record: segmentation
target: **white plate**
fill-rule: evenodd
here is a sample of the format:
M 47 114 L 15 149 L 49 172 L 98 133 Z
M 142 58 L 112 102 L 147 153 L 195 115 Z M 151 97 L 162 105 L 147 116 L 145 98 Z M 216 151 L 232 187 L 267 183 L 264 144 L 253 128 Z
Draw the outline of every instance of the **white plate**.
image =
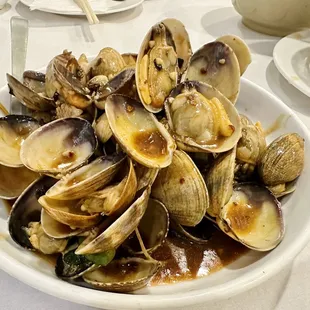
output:
M 286 78 L 289 83 L 293 85 L 298 89 L 305 94 L 310 97 L 310 30 L 306 30 L 300 32 L 294 33 L 280 40 L 275 47 L 273 52 L 273 56 L 275 64 L 280 73 Z
M 310 196 L 310 137 L 307 129 L 291 110 L 277 98 L 248 80 L 242 79 L 240 96 L 237 103 L 237 107 L 240 112 L 248 116 L 254 121 L 260 120 L 265 128 L 269 126 L 281 115 L 287 115 L 288 119 L 285 125 L 268 137 L 269 142 L 282 134 L 289 132 L 297 132 L 304 138 L 306 147 L 305 166 L 303 173 L 299 180 L 296 192 L 284 199 L 283 210 L 286 226 L 286 232 L 283 242 L 275 249 L 268 253 L 262 253 L 251 251 L 230 265 L 218 272 L 204 278 L 166 286 L 148 287 L 132 294 L 123 294 L 111 293 L 88 289 L 72 285 L 56 278 L 53 268 L 49 264 L 30 252 L 20 248 L 9 238 L 3 238 L 3 234 L 7 234 L 7 214 L 0 205 L 0 264 L 0 268 L 29 285 L 54 296 L 75 302 L 106 309 L 163 309 L 201 304 L 210 301 L 224 299 L 247 290 L 259 284 L 278 272 L 286 265 L 304 248 L 310 237 L 310 210 L 309 206 Z M 5 86 L 0 92 L 0 101 L 8 103 L 9 97 Z
M 143 3 L 144 0 L 126 0 L 122 1 L 104 0 L 93 0 L 93 9 L 97 15 L 102 15 L 115 13 L 125 11 L 134 8 Z M 67 5 L 63 3 L 59 6 L 59 1 L 49 0 L 46 4 L 38 9 L 38 10 L 50 13 L 65 15 L 86 15 L 82 11 L 78 6 L 74 4 L 73 0 L 71 5 L 69 4 Z M 35 0 L 19 0 L 24 4 L 29 7 L 30 7 Z M 67 2 L 68 0 L 64 1 Z

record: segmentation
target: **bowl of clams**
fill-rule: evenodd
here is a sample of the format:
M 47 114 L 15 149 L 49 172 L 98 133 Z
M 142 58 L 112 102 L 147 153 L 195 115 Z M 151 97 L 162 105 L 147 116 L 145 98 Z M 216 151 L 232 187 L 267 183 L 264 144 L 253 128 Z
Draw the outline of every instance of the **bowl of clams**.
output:
M 275 97 L 251 82 L 241 77 L 251 62 L 251 55 L 245 41 L 233 35 L 226 35 L 193 50 L 186 28 L 178 19 L 166 19 L 152 26 L 141 41 L 137 53 L 121 53 L 110 47 L 104 47 L 95 57 L 75 56 L 67 49 L 55 56 L 42 71 L 25 71 L 21 80 L 7 73 L 7 86 L 0 91 L 2 116 L 0 120 L 0 195 L 2 199 L 0 218 L 0 246 L 1 268 L 13 276 L 42 291 L 64 299 L 106 309 L 162 308 L 194 305 L 235 295 L 264 281 L 284 267 L 302 250 L 309 238 L 310 217 L 309 198 L 309 134 L 306 128 L 290 109 Z M 8 113 L 10 97 L 20 104 L 20 114 Z

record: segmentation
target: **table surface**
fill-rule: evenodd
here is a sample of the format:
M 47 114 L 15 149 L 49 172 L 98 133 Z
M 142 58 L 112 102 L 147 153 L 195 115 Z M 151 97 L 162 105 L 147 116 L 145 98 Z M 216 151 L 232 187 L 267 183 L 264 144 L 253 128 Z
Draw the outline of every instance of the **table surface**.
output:
M 89 26 L 83 17 L 69 17 L 45 13 L 37 11 L 30 11 L 27 7 L 15 0 L 12 0 L 0 13 L 0 33 L 1 41 L 0 64 L 1 71 L 0 80 L 0 85 L 6 84 L 5 73 L 10 71 L 10 40 L 9 21 L 12 16 L 21 16 L 29 20 L 29 36 L 28 51 L 26 67 L 30 69 L 42 68 L 47 62 L 64 49 L 72 50 L 76 56 L 83 52 L 89 55 L 96 55 L 100 49 L 106 46 L 110 46 L 121 52 L 136 52 L 146 32 L 153 24 L 167 17 L 179 18 L 186 26 L 189 33 L 194 51 L 205 43 L 227 33 L 238 35 L 247 42 L 253 54 L 253 60 L 244 76 L 277 96 L 287 105 L 294 110 L 305 124 L 310 128 L 310 99 L 291 86 L 278 72 L 272 60 L 272 51 L 279 38 L 260 34 L 250 30 L 241 24 L 241 18 L 234 10 L 229 0 L 148 0 L 138 7 L 129 11 L 100 17 L 100 25 Z M 295 260 L 280 273 L 261 285 L 247 292 L 224 301 L 192 307 L 192 309 L 230 310 L 234 309 L 243 310 L 259 309 L 270 310 L 306 309 L 310 304 L 310 243 L 298 256 Z M 35 290 L 4 273 L 0 271 L 0 308 L 7 310 L 40 309 L 44 310 L 64 309 L 87 310 L 92 308 L 60 300 Z

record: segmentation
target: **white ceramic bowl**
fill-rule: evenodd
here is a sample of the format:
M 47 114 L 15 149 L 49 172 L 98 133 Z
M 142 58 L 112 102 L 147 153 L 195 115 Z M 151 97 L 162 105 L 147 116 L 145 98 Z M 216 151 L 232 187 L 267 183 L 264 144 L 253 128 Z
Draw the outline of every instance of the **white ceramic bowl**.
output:
M 269 142 L 283 133 L 292 132 L 297 132 L 305 139 L 306 153 L 306 161 L 303 173 L 299 180 L 296 192 L 285 199 L 283 205 L 286 227 L 286 232 L 283 242 L 270 253 L 262 253 L 251 251 L 246 255 L 220 271 L 208 277 L 186 282 L 165 286 L 149 287 L 131 294 L 117 294 L 88 289 L 71 285 L 55 277 L 53 267 L 32 253 L 20 248 L 8 237 L 3 238 L 4 234 L 8 235 L 7 228 L 7 214 L 4 208 L 0 207 L 0 267 L 8 273 L 31 286 L 54 296 L 75 302 L 106 309 L 164 309 L 192 305 L 222 299 L 226 299 L 230 296 L 237 294 L 254 287 L 279 271 L 295 257 L 305 246 L 310 236 L 310 210 L 309 206 L 310 194 L 310 137 L 307 129 L 288 107 L 275 97 L 249 81 L 242 79 L 240 96 L 237 105 L 240 112 L 248 116 L 255 121 L 260 120 L 265 128 L 271 125 L 281 114 L 287 115 L 288 119 L 284 127 L 278 130 L 268 137 Z M 8 104 L 7 88 L 0 90 L 0 101 Z

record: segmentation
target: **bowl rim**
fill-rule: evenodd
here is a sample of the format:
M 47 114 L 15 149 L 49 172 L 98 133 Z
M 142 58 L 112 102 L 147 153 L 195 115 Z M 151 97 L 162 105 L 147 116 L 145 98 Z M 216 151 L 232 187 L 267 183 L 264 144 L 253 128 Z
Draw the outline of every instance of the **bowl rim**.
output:
M 234 281 L 230 281 L 224 284 L 215 286 L 216 290 L 202 288 L 198 290 L 188 290 L 187 292 L 173 293 L 169 295 L 133 295 L 106 292 L 88 289 L 68 283 L 56 278 L 51 278 L 51 276 L 29 268 L 12 257 L 7 253 L 0 249 L 0 257 L 2 262 L 0 268 L 10 275 L 28 285 L 38 290 L 53 296 L 76 303 L 82 304 L 94 307 L 109 309 L 139 309 L 146 308 L 150 309 L 159 308 L 170 308 L 183 307 L 202 304 L 203 303 L 228 298 L 248 290 L 258 285 L 267 280 L 276 274 L 293 260 L 301 251 L 306 245 L 310 237 L 310 224 L 298 239 L 287 248 L 285 259 L 281 256 L 273 259 L 272 263 L 258 267 L 248 272 Z M 278 98 L 260 86 L 244 78 L 241 78 L 243 84 L 264 94 L 279 105 L 284 112 L 291 115 L 295 122 L 300 126 L 306 137 L 306 140 L 310 141 L 310 134 L 305 124 L 299 119 L 295 113 Z M 0 88 L 1 93 L 5 88 Z M 60 281 L 62 289 L 60 289 Z

